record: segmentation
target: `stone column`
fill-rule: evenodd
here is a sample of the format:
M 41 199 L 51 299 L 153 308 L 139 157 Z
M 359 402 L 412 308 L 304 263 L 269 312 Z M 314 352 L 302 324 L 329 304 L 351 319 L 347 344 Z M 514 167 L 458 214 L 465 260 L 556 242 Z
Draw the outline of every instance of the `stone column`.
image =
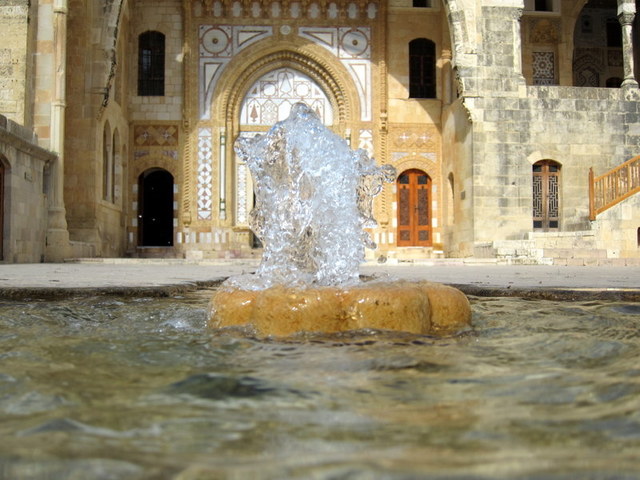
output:
M 624 78 L 621 86 L 626 90 L 633 89 L 638 89 L 638 83 L 634 77 L 634 60 L 633 53 L 632 30 L 633 21 L 635 16 L 635 3 L 624 0 L 618 4 L 618 19 L 622 27 L 623 62 L 624 72 Z
M 45 260 L 49 262 L 60 262 L 71 255 L 64 202 L 64 149 L 66 94 L 65 84 L 66 80 L 66 51 L 67 29 L 67 0 L 54 0 L 53 9 L 53 92 L 51 103 L 51 124 L 50 149 L 58 154 L 57 160 L 50 167 L 49 210 L 45 254 Z

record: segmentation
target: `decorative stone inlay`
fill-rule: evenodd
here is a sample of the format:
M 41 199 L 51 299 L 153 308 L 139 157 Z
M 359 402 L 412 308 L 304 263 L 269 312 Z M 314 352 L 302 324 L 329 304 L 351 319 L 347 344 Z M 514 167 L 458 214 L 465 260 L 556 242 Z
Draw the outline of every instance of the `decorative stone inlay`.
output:
M 359 141 L 358 148 L 364 149 L 370 157 L 373 157 L 374 153 L 373 136 L 372 131 L 368 129 L 364 130 L 359 130 Z
M 555 84 L 555 59 L 554 52 L 532 52 L 533 85 L 551 85 Z
M 210 128 L 200 128 L 198 139 L 198 159 L 197 182 L 197 195 L 198 219 L 211 219 L 212 215 L 212 199 L 213 195 L 212 188 L 212 162 L 213 158 L 212 143 L 212 132 Z
M 556 44 L 559 38 L 560 24 L 558 21 L 552 21 L 548 19 L 532 20 L 529 21 L 530 35 L 530 42 L 536 44 Z
M 435 143 L 431 134 L 425 131 L 413 131 L 405 130 L 395 135 L 393 139 L 393 143 L 396 147 L 410 149 L 421 149 L 426 147 L 430 150 L 435 148 Z
M 300 27 L 298 31 L 299 35 L 328 50 L 339 59 L 346 68 L 354 82 L 357 89 L 361 106 L 361 121 L 370 121 L 372 117 L 371 96 L 371 32 L 370 27 Z
M 225 0 L 195 0 L 194 5 L 194 15 L 198 17 L 209 15 L 216 17 L 231 16 L 238 18 L 244 17 L 251 18 L 269 17 L 273 19 L 292 19 L 307 18 L 316 20 L 324 18 L 334 20 L 342 16 L 352 19 L 365 18 L 371 20 L 375 19 L 379 10 L 379 2 L 364 2 L 360 0 L 351 2 L 318 0 L 314 1 L 290 1 L 268 0 L 253 1 Z
M 301 102 L 306 104 L 313 109 L 325 125 L 333 125 L 333 115 L 331 103 L 322 89 L 309 77 L 297 71 L 287 68 L 282 68 L 268 73 L 259 79 L 250 89 L 242 104 L 240 119 L 241 125 L 271 125 L 288 117 L 292 106 L 296 103 Z
M 137 125 L 134 129 L 134 137 L 136 146 L 178 146 L 179 128 L 175 125 Z
M 201 25 L 199 29 L 199 97 L 201 119 L 210 119 L 210 106 L 214 89 L 221 74 L 230 61 L 232 57 L 247 47 L 263 39 L 273 35 L 273 27 L 268 26 L 218 25 Z

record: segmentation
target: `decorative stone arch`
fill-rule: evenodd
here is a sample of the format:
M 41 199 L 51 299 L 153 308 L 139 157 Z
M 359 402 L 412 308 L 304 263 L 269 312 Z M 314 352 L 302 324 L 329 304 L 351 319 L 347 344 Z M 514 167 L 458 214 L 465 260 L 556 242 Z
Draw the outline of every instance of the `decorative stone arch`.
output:
M 344 66 L 333 56 L 319 47 L 308 45 L 297 48 L 284 48 L 280 45 L 275 44 L 261 51 L 251 48 L 244 50 L 230 63 L 221 76 L 213 96 L 212 117 L 219 124 L 237 131 L 242 102 L 250 88 L 260 77 L 274 70 L 286 67 L 299 71 L 309 77 L 322 88 L 332 105 L 334 113 L 334 126 L 341 128 L 350 123 L 360 121 L 360 108 L 357 90 Z
M 155 168 L 166 170 L 172 175 L 177 185 L 182 184 L 182 177 L 179 166 L 177 164 L 176 160 L 170 157 L 162 155 L 152 155 L 154 154 L 137 159 L 130 171 L 130 178 L 134 183 L 141 173 L 147 170 Z
M 358 129 L 361 124 L 361 108 L 357 89 L 349 73 L 336 57 L 321 47 L 308 43 L 300 37 L 283 46 L 281 41 L 271 40 L 266 47 L 261 45 L 248 47 L 235 56 L 225 68 L 216 84 L 212 97 L 210 126 L 219 129 L 219 139 L 217 132 L 213 134 L 213 151 L 219 152 L 218 159 L 213 161 L 218 163 L 217 191 L 218 195 L 218 215 L 220 219 L 236 227 L 247 230 L 248 226 L 240 212 L 249 211 L 251 200 L 249 196 L 251 188 L 240 165 L 235 164 L 233 152 L 233 142 L 241 130 L 240 117 L 243 102 L 251 87 L 266 74 L 282 68 L 288 68 L 301 73 L 308 77 L 322 89 L 331 105 L 333 112 L 333 130 L 339 134 L 345 134 L 347 129 Z
M 408 242 L 402 240 L 402 226 L 400 225 L 401 207 L 397 197 L 396 202 L 396 210 L 398 214 L 397 223 L 398 246 L 432 246 L 440 243 L 441 207 L 440 209 L 441 202 L 442 178 L 439 167 L 436 162 L 422 155 L 416 154 L 412 154 L 401 158 L 393 164 L 396 168 L 396 186 L 398 183 L 401 175 L 412 170 L 419 170 L 425 173 L 430 179 L 429 192 L 429 204 L 427 210 L 429 221 L 429 225 L 425 225 L 424 232 L 428 237 L 423 238 L 413 238 Z M 412 232 L 416 234 L 420 235 L 420 232 Z M 399 195 L 399 189 L 396 193 Z
M 137 219 L 137 247 L 173 247 L 175 243 L 175 225 L 177 214 L 175 209 L 176 201 L 176 178 L 168 169 L 157 167 L 151 167 L 140 172 L 137 177 L 138 190 L 136 215 Z
M 439 184 L 440 180 L 439 168 L 436 162 L 421 155 L 409 155 L 398 160 L 394 165 L 396 168 L 396 179 L 404 171 L 413 169 L 422 170 L 435 182 Z
M 183 185 L 183 178 L 182 171 L 177 164 L 176 159 L 161 155 L 150 155 L 136 159 L 129 171 L 129 183 L 134 192 L 130 196 L 130 217 L 136 219 L 136 222 L 130 227 L 128 235 L 129 248 L 134 248 L 139 245 L 140 229 L 139 220 L 139 180 L 141 175 L 148 171 L 157 170 L 166 170 L 173 178 L 173 193 L 172 197 L 173 205 L 173 220 L 176 221 L 179 213 L 176 209 L 180 199 L 180 186 Z M 176 230 L 174 226 L 174 237 Z

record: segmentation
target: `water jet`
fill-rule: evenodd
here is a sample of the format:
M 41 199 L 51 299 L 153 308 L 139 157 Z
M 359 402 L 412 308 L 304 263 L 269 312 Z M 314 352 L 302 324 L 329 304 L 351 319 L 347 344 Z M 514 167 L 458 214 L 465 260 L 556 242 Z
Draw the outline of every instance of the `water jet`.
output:
M 353 151 L 344 140 L 324 126 L 311 108 L 301 102 L 292 108 L 289 118 L 275 124 L 266 134 L 249 138 L 239 137 L 234 146 L 237 155 L 245 161 L 254 181 L 256 203 L 250 215 L 250 226 L 264 245 L 262 261 L 255 273 L 230 278 L 212 295 L 209 324 L 214 327 L 248 326 L 261 336 L 285 336 L 304 331 L 334 332 L 367 328 L 397 330 L 420 334 L 449 333 L 469 325 L 471 316 L 469 302 L 463 293 L 451 287 L 432 282 L 360 281 L 358 267 L 364 260 L 364 247 L 375 249 L 375 244 L 364 229 L 377 226 L 373 214 L 373 199 L 381 190 L 384 183 L 395 180 L 395 169 L 388 165 L 378 166 L 363 149 Z

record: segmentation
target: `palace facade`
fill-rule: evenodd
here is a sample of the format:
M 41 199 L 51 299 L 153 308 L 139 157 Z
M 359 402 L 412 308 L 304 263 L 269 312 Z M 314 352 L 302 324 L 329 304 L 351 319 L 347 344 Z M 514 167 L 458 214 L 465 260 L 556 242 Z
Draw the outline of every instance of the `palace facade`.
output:
M 287 115 L 294 102 L 306 102 L 325 124 L 355 148 L 363 148 L 381 164 L 392 164 L 397 170 L 396 182 L 386 186 L 374 203 L 378 226 L 371 233 L 379 248 L 369 256 L 391 261 L 448 257 L 487 257 L 506 262 L 576 264 L 627 264 L 640 257 L 640 97 L 637 79 L 640 73 L 640 33 L 634 0 L 423 0 L 5 0 L 0 7 L 0 23 L 4 36 L 0 52 L 0 256 L 3 262 L 59 261 L 74 257 L 170 257 L 194 260 L 256 256 L 261 248 L 247 223 L 254 199 L 251 178 L 245 165 L 235 155 L 232 144 L 240 136 L 260 134 Z

